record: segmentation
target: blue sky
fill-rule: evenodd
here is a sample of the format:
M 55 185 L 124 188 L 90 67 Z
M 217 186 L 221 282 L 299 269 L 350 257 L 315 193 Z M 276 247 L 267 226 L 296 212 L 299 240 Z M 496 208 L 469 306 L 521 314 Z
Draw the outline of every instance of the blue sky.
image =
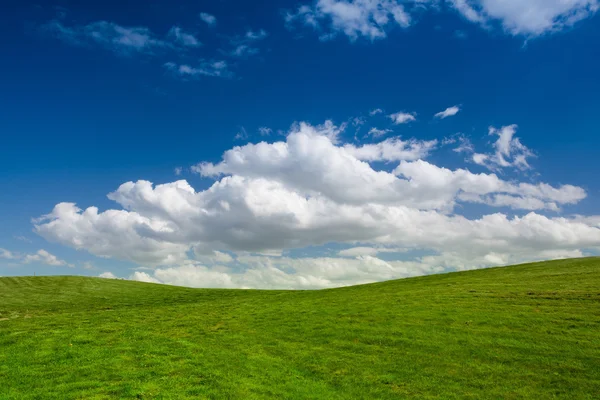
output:
M 382 0 L 318 0 L 314 1 L 240 2 L 95 2 L 8 2 L 0 21 L 4 31 L 0 115 L 0 275 L 54 274 L 111 275 L 120 277 L 202 287 L 253 287 L 320 288 L 547 258 L 595 255 L 600 247 L 599 189 L 597 171 L 600 47 L 598 0 L 543 1 L 457 0 L 404 1 Z M 73 202 L 80 210 L 97 207 L 97 215 L 60 205 Z

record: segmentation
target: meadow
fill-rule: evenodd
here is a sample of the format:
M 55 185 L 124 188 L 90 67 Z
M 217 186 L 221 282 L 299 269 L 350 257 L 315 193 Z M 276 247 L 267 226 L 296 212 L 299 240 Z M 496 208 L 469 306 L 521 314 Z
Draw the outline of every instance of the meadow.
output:
M 553 399 L 600 399 L 600 258 L 588 258 L 545 262 L 408 279 L 321 291 L 278 291 L 193 289 L 120 280 L 78 277 L 34 277 L 0 278 L 0 399 L 303 399 Z

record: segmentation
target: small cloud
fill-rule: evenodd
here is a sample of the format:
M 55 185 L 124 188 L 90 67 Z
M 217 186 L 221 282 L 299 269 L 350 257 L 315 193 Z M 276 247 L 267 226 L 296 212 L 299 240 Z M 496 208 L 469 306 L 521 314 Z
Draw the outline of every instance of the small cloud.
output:
M 14 236 L 14 238 L 20 241 L 26 242 L 27 243 L 32 243 L 32 240 L 24 236 L 20 235 L 18 236 Z
M 88 261 L 89 262 L 85 262 L 82 266 L 83 269 L 88 270 L 95 270 L 97 269 L 92 263 Z
M 260 127 L 258 130 L 259 134 L 262 136 L 268 136 L 272 133 L 272 129 L 267 127 Z
M 182 174 L 183 170 L 183 168 L 181 167 L 176 167 L 174 170 L 174 172 L 176 176 L 180 176 Z
M 258 54 L 259 50 L 254 44 L 259 41 L 263 39 L 267 36 L 267 32 L 262 29 L 258 31 L 249 30 L 242 36 L 236 36 L 231 39 L 229 43 L 233 46 L 233 50 L 229 51 L 230 52 L 222 51 L 222 52 L 229 55 L 233 57 L 246 57 Z
M 2 248 L 0 248 L 0 258 L 12 260 L 15 259 L 19 258 L 18 257 L 10 251 Z
M 260 29 L 259 31 L 254 31 L 250 30 L 246 32 L 245 38 L 252 41 L 255 41 L 264 39 L 268 34 L 267 33 L 264 29 Z
M 240 44 L 233 50 L 229 53 L 230 56 L 237 57 L 245 57 L 255 55 L 259 53 L 259 49 L 254 47 L 250 47 L 249 45 L 245 44 Z
M 356 117 L 351 120 L 352 121 L 352 125 L 356 127 L 364 125 L 366 122 L 365 118 L 363 117 Z
M 37 262 L 48 265 L 53 266 L 63 266 L 74 267 L 74 265 L 70 264 L 63 260 L 59 259 L 55 256 L 45 250 L 42 249 L 37 252 L 38 253 L 27 255 L 23 258 L 23 263 L 26 264 Z
M 457 30 L 454 32 L 454 36 L 459 39 L 466 39 L 468 37 L 467 33 L 461 30 Z
M 111 272 L 105 272 L 98 275 L 99 278 L 110 279 L 120 279 Z
M 389 117 L 396 125 L 401 124 L 403 124 L 411 122 L 416 121 L 416 113 L 415 113 L 398 112 L 393 114 L 389 115 Z
M 203 12 L 199 14 L 200 19 L 208 25 L 211 26 L 215 26 L 217 22 L 217 20 L 215 16 L 208 13 L 205 13 Z
M 234 138 L 236 140 L 244 140 L 248 139 L 248 135 L 246 129 L 242 126 Z
M 460 111 L 460 107 L 458 106 L 451 106 L 453 107 L 449 107 L 443 111 L 439 112 L 434 115 L 435 117 L 440 119 L 444 119 L 448 117 L 454 116 Z
M 384 135 L 391 132 L 393 131 L 389 129 L 385 129 L 371 128 L 368 133 L 370 135 L 376 138 Z
M 169 31 L 168 35 L 173 41 L 183 46 L 188 47 L 198 47 L 203 44 L 192 34 L 183 32 L 180 27 L 175 26 Z
M 184 78 L 196 78 L 202 76 L 219 77 L 223 77 L 227 78 L 233 76 L 233 73 L 228 70 L 228 64 L 224 61 L 202 61 L 199 65 L 195 67 L 185 64 L 177 64 L 173 62 L 164 63 L 164 66 L 167 70 L 177 76 Z
M 122 55 L 132 55 L 137 53 L 153 55 L 159 50 L 173 48 L 173 44 L 169 41 L 158 39 L 147 27 L 126 27 L 111 22 L 103 21 L 99 21 L 81 26 L 70 26 L 64 25 L 60 20 L 53 20 L 41 27 L 43 31 L 51 33 L 57 38 L 69 44 L 79 46 L 91 46 L 96 45 Z
M 371 110 L 369 113 L 370 116 L 373 116 L 383 113 L 383 110 L 381 108 L 378 108 Z

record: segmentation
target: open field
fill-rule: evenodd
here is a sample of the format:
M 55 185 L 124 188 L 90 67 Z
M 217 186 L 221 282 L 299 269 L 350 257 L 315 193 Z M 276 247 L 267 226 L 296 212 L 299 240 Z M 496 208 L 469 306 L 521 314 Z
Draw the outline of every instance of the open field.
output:
M 600 258 L 548 262 L 409 279 L 323 291 L 273 291 L 199 290 L 134 282 L 76 277 L 42 277 L 0 278 L 0 399 L 105 399 L 114 398 L 171 399 L 194 398 L 237 399 L 285 398 L 302 399 L 395 399 L 399 398 L 546 399 L 555 398 L 600 399 Z

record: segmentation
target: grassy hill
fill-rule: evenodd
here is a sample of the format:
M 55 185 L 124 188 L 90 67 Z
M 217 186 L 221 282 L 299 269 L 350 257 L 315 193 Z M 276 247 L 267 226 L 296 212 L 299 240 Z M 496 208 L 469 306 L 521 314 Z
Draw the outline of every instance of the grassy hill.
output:
M 78 277 L 42 277 L 0 278 L 0 399 L 91 399 L 116 398 L 171 399 L 194 398 L 237 399 L 395 399 L 399 398 L 548 399 L 553 398 L 600 399 L 600 259 L 577 259 L 424 277 L 324 291 L 272 291 L 200 290 L 132 282 Z

